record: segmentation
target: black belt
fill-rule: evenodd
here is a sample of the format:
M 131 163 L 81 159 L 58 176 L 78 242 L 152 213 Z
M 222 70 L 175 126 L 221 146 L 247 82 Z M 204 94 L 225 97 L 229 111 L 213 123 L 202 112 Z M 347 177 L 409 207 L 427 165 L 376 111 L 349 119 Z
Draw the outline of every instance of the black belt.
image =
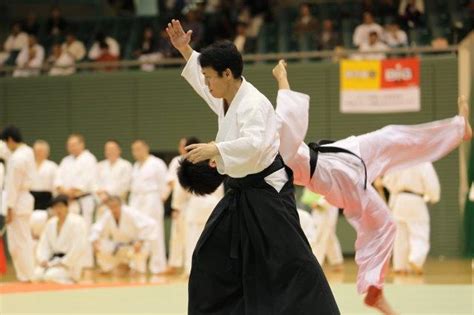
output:
M 318 155 L 320 153 L 344 153 L 352 155 L 360 160 L 364 168 L 364 176 L 365 174 L 364 183 L 364 189 L 367 189 L 367 169 L 366 165 L 364 161 L 361 157 L 349 150 L 343 148 L 332 146 L 324 146 L 322 145 L 331 144 L 335 142 L 331 140 L 319 140 L 321 141 L 309 143 L 308 145 L 310 153 L 310 178 L 312 178 L 317 167 Z
M 50 206 L 52 198 L 52 193 L 49 191 L 31 191 L 30 193 L 33 195 L 34 199 L 34 209 L 37 210 L 47 210 Z
M 50 261 L 54 259 L 55 258 L 62 258 L 67 254 L 60 252 L 56 252 L 58 253 L 53 253 L 52 258 L 51 256 Z
M 399 193 L 404 193 L 416 195 L 422 198 L 424 198 L 424 195 L 423 194 L 408 190 L 404 190 Z

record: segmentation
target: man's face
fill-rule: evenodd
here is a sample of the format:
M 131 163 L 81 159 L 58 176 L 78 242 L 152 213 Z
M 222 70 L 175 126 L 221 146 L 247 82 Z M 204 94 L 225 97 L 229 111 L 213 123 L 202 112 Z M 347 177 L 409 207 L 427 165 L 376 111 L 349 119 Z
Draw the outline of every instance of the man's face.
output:
M 107 160 L 111 161 L 115 161 L 116 160 L 120 157 L 121 153 L 121 150 L 119 146 L 114 142 L 110 141 L 106 143 L 104 149 L 104 154 Z
M 84 143 L 77 137 L 70 137 L 67 142 L 67 149 L 68 153 L 76 157 L 80 155 L 84 149 Z
M 19 34 L 21 30 L 20 24 L 14 24 L 12 27 L 12 33 L 15 35 Z
M 12 139 L 11 138 L 7 138 L 7 140 L 5 140 L 5 142 L 7 146 L 11 153 L 12 152 L 13 152 L 15 148 L 16 142 Z
M 205 82 L 208 87 L 210 92 L 213 97 L 218 98 L 223 98 L 227 90 L 228 85 L 231 78 L 229 75 L 232 76 L 229 70 L 224 71 L 223 75 L 219 76 L 218 72 L 211 67 L 206 67 L 201 70 L 205 78 Z
M 54 215 L 58 216 L 59 218 L 63 218 L 67 216 L 68 211 L 68 207 L 65 204 L 61 203 L 56 203 L 52 208 Z
M 48 158 L 49 154 L 49 151 L 46 145 L 42 143 L 36 143 L 33 148 L 36 160 L 42 161 Z
M 36 45 L 37 41 L 35 36 L 29 36 L 28 41 L 29 47 L 34 47 L 32 46 Z
M 370 45 L 374 45 L 378 40 L 378 38 L 377 34 L 370 34 L 369 37 L 369 41 Z
M 364 12 L 363 19 L 365 24 L 372 24 L 374 22 L 372 14 L 371 14 L 367 12 L 365 14 Z
M 132 154 L 135 160 L 139 161 L 143 161 L 149 153 L 149 149 L 147 145 L 146 145 L 142 142 L 139 141 L 132 144 Z

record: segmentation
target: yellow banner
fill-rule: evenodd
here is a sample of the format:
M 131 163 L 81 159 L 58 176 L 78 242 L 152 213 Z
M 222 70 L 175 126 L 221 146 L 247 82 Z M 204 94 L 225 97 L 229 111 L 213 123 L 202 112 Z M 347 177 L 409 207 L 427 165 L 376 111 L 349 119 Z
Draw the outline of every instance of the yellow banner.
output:
M 340 72 L 340 84 L 341 90 L 373 90 L 380 89 L 381 85 L 381 62 L 377 60 L 362 61 L 346 60 L 342 60 L 340 64 L 341 69 Z

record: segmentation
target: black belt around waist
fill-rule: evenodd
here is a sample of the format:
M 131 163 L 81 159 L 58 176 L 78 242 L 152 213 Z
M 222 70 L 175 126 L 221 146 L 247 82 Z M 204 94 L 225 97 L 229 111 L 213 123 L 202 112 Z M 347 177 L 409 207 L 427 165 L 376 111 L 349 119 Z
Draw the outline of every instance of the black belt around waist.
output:
M 308 145 L 310 153 L 310 178 L 312 178 L 317 167 L 318 155 L 320 153 L 342 153 L 349 154 L 359 159 L 363 165 L 365 178 L 364 179 L 364 189 L 367 189 L 367 169 L 366 165 L 364 161 L 361 157 L 349 150 L 343 148 L 332 146 L 326 146 L 326 144 L 331 144 L 335 142 L 331 140 L 319 140 L 321 141 L 309 143 Z
M 49 191 L 31 191 L 30 193 L 33 195 L 34 199 L 34 209 L 37 210 L 44 210 L 49 209 L 52 198 L 52 193 Z
M 50 259 L 51 260 L 53 260 L 55 258 L 62 258 L 67 254 L 60 252 L 56 252 L 58 253 L 53 253 L 53 254 Z
M 412 194 L 418 196 L 422 198 L 424 198 L 424 195 L 423 194 L 408 190 L 404 190 L 399 193 L 403 193 Z

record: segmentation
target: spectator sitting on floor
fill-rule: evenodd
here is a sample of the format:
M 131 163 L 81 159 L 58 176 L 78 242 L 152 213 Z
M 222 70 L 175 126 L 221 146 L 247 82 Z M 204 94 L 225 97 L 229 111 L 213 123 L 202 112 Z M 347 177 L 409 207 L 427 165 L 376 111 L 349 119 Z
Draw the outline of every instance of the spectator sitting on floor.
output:
M 379 38 L 382 38 L 383 33 L 383 29 L 380 25 L 376 23 L 373 16 L 371 12 L 367 11 L 363 13 L 363 24 L 357 26 L 354 32 L 353 37 L 353 43 L 356 47 L 360 47 L 364 43 L 368 44 L 369 40 L 369 34 L 373 32 L 377 33 Z
M 9 65 L 13 65 L 18 54 L 24 47 L 28 46 L 28 34 L 22 31 L 21 25 L 18 21 L 12 24 L 10 35 L 7 38 L 4 44 L 4 49 L 0 54 L 0 65 L 4 64 Z
M 141 65 L 141 69 L 144 71 L 152 71 L 156 68 L 154 63 L 162 58 L 162 55 L 158 51 L 158 41 L 155 36 L 154 31 L 152 27 L 148 25 L 144 28 L 142 40 L 139 47 L 134 51 L 134 55 L 139 61 L 146 62 Z
M 364 43 L 359 47 L 359 51 L 364 52 L 371 52 L 373 53 L 361 54 L 357 54 L 354 59 L 375 60 L 381 60 L 386 58 L 386 54 L 382 51 L 386 51 L 390 48 L 380 40 L 377 32 L 371 32 L 369 35 L 369 43 Z
M 395 23 L 392 23 L 387 25 L 385 29 L 383 38 L 385 43 L 392 48 L 406 46 L 408 45 L 408 39 L 407 35 L 405 31 L 401 30 L 399 25 Z
M 322 24 L 322 30 L 319 36 L 318 41 L 318 45 L 317 45 L 319 50 L 332 50 L 341 45 L 341 43 L 340 34 L 334 30 L 332 21 L 329 19 L 325 19 Z
M 29 35 L 28 40 L 28 45 L 21 50 L 16 60 L 17 67 L 13 74 L 14 77 L 23 77 L 36 76 L 40 74 L 41 69 L 40 69 L 43 63 L 45 55 L 43 47 L 37 43 L 37 39 L 35 35 Z
M 399 7 L 399 17 L 403 23 L 403 27 L 407 29 L 409 28 L 413 29 L 418 27 L 422 25 L 422 17 L 424 14 L 424 0 L 401 0 Z
M 88 56 L 89 60 L 97 61 L 103 54 L 103 50 L 106 44 L 108 48 L 108 54 L 118 59 L 120 55 L 120 47 L 116 40 L 111 37 L 105 35 L 102 31 L 98 31 L 95 37 L 95 41 L 89 51 Z
M 316 18 L 312 15 L 310 6 L 307 2 L 300 5 L 299 16 L 294 26 L 294 33 L 298 41 L 299 51 L 307 51 L 311 50 L 311 43 L 313 42 L 318 29 L 318 23 Z

